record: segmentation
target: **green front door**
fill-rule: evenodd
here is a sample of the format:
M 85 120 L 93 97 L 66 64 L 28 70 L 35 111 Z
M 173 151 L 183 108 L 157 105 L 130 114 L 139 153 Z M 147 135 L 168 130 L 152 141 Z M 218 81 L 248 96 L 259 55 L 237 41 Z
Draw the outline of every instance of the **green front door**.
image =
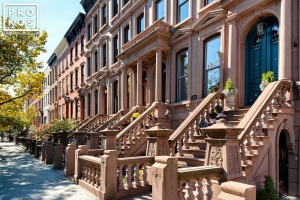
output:
M 279 79 L 278 78 L 278 39 L 279 33 L 278 20 L 274 17 L 264 18 L 265 25 L 264 30 L 264 36 L 261 40 L 257 36 L 256 29 L 256 25 L 252 28 L 248 34 L 246 41 L 245 66 L 245 105 L 248 106 L 252 105 L 261 93 L 259 86 L 261 82 L 261 74 L 270 70 L 274 72 L 275 80 Z

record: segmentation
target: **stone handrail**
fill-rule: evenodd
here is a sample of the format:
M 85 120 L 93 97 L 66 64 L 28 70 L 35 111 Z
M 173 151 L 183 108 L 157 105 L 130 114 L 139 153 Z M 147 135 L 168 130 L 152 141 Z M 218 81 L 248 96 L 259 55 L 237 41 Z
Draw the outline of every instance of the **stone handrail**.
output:
M 100 176 L 101 178 L 101 159 L 96 157 L 83 155 L 84 156 L 80 156 L 79 159 L 82 164 L 81 180 L 97 188 L 100 188 L 101 181 Z
M 104 149 L 89 149 L 88 151 L 88 155 L 91 156 L 95 157 L 99 157 L 104 154 Z
M 98 118 L 100 114 L 97 115 L 93 117 L 89 116 L 88 118 L 90 119 L 84 123 L 78 130 L 85 130 L 85 129 L 89 124 L 90 123 L 92 122 Z
M 223 178 L 223 169 L 222 167 L 212 166 L 202 166 L 200 167 L 196 167 L 182 168 L 178 169 L 178 199 L 211 199 L 213 195 L 212 188 L 212 179 L 215 180 L 219 180 Z
M 81 130 L 83 130 L 89 132 L 95 129 L 100 126 L 104 123 L 109 119 L 108 115 L 100 114 L 98 114 L 96 118 L 94 118 L 88 123 L 86 127 L 83 128 L 85 129 L 81 128 Z
M 118 158 L 117 162 L 118 174 L 118 190 L 127 189 L 127 190 L 136 187 L 149 185 L 148 181 L 147 180 L 147 176 L 149 176 L 147 173 L 147 166 L 154 164 L 154 157 L 148 156 L 139 156 L 141 157 L 136 157 Z M 125 171 L 125 176 L 124 174 Z
M 138 138 L 143 135 L 143 129 L 146 129 L 146 125 L 148 124 L 149 116 L 156 108 L 157 103 L 155 101 L 152 105 L 137 118 L 132 122 L 118 134 L 116 138 L 117 142 L 117 149 L 119 154 L 125 152 L 121 152 L 122 147 L 126 147 L 123 149 L 128 149 L 130 144 L 134 144 L 134 142 L 133 140 Z
M 70 133 L 73 133 L 74 132 L 84 124 L 92 118 L 93 117 L 89 116 L 88 117 L 79 123 L 72 129 L 71 128 Z
M 240 140 L 241 148 L 241 156 L 244 164 L 246 164 L 245 154 L 252 153 L 251 149 L 251 145 L 258 145 L 258 137 L 266 135 L 263 132 L 263 128 L 273 127 L 273 121 L 277 118 L 273 115 L 280 112 L 280 108 L 284 107 L 291 108 L 291 98 L 292 82 L 289 80 L 286 79 L 270 83 L 267 86 L 240 122 L 237 127 L 240 128 L 244 128 L 238 138 Z
M 105 122 L 100 126 L 94 130 L 96 131 L 94 132 L 99 132 L 99 131 L 104 129 L 108 127 L 108 126 L 112 126 L 116 124 L 119 120 L 120 122 L 120 120 L 123 115 L 123 109 L 120 110 L 115 114 L 111 117 Z
M 137 35 L 128 42 L 121 47 L 121 50 L 124 51 L 133 45 L 139 42 L 140 40 L 148 35 L 154 31 L 159 29 L 164 31 L 169 32 L 170 26 L 170 25 L 162 21 L 158 20 L 155 22 L 149 27 L 139 34 Z
M 138 106 L 133 107 L 126 115 L 125 115 L 111 127 L 114 129 L 119 129 L 122 124 L 127 120 L 129 121 L 133 113 L 137 112 L 138 110 Z
M 222 94 L 223 93 L 210 93 L 195 109 L 182 123 L 172 134 L 169 139 L 170 148 L 172 149 L 171 154 L 174 157 L 176 148 L 181 157 L 183 155 L 182 150 L 182 144 L 180 141 L 184 140 L 183 141 L 185 148 L 189 148 L 188 143 L 188 141 L 192 141 L 191 142 L 195 141 L 194 136 L 194 134 L 199 133 L 199 128 L 198 128 L 200 120 L 205 120 L 208 125 L 209 119 L 209 113 L 214 111 L 214 109 L 216 105 L 220 105 L 224 107 L 223 102 L 224 98 Z

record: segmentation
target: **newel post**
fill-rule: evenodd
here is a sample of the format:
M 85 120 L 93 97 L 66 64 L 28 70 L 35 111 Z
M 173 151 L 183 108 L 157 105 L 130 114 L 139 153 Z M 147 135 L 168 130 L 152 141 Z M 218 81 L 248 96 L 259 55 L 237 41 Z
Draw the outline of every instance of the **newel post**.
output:
M 104 144 L 104 149 L 107 150 L 117 150 L 116 137 L 118 133 L 118 130 L 115 130 L 110 127 L 107 128 L 99 132 L 102 133 L 103 137 L 103 142 L 105 143 L 103 144 L 102 145 L 102 149 Z
M 151 166 L 151 170 L 150 177 L 151 175 L 152 193 L 152 198 L 158 200 L 174 199 L 178 199 L 178 163 L 177 158 L 173 157 L 165 156 L 159 156 L 155 157 L 155 164 Z
M 88 147 L 85 145 L 80 145 L 76 151 L 75 152 L 75 167 L 74 178 L 75 184 L 78 184 L 78 180 L 82 175 L 82 164 L 79 159 L 80 156 L 83 155 L 87 155 L 88 153 Z
M 169 137 L 173 130 L 169 129 L 167 129 L 160 124 L 158 123 L 153 127 L 144 131 L 148 136 L 147 139 L 147 141 L 146 156 L 169 156 L 170 154 L 169 144 L 168 141 Z
M 117 151 L 115 150 L 105 150 L 103 156 L 101 156 L 101 176 L 100 195 L 100 199 L 106 200 L 115 199 L 116 199 L 117 189 L 117 177 L 116 179 L 117 171 Z
M 75 137 L 75 141 L 76 147 L 77 149 L 79 145 L 84 145 L 86 144 L 85 137 L 86 133 L 82 131 L 79 131 L 74 133 Z
M 75 166 L 75 155 L 76 147 L 75 143 L 71 143 L 70 145 L 69 143 L 65 151 L 65 163 L 64 174 L 66 177 L 71 176 L 75 175 L 74 174 Z
M 53 164 L 53 152 L 54 154 L 53 149 L 53 144 L 54 146 L 53 142 L 49 141 L 46 141 L 45 144 L 45 164 Z
M 201 128 L 208 137 L 208 138 L 204 140 L 208 143 L 206 152 L 205 161 L 205 165 L 216 166 L 223 167 L 224 171 L 224 176 L 227 181 L 236 179 L 242 176 L 242 172 L 240 155 L 239 151 L 240 149 L 238 135 L 242 132 L 243 128 L 237 128 L 232 125 L 227 123 L 225 119 L 219 119 L 217 123 L 209 127 Z
M 58 169 L 62 168 L 62 159 L 63 149 L 63 145 L 62 143 L 58 143 L 54 145 L 54 158 L 53 167 L 54 169 Z
M 88 134 L 87 132 L 88 140 L 88 145 L 89 149 L 99 149 L 99 137 L 101 133 L 95 132 L 89 132 Z

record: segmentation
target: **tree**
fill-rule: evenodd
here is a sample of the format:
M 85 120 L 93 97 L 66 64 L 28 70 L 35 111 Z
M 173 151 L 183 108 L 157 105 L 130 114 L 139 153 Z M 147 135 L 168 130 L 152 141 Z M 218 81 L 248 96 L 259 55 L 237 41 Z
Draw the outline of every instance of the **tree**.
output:
M 39 32 L 17 33 L 11 32 L 5 32 L 2 30 L 0 30 L 0 102 L 0 107 L 10 102 L 21 99 L 24 103 L 24 100 L 32 98 L 36 98 L 42 94 L 43 90 L 44 73 L 39 71 L 43 67 L 42 62 L 37 62 L 36 59 L 42 52 L 46 52 L 44 46 L 46 42 L 47 37 L 47 33 L 45 31 Z M 16 25 L 12 25 L 17 29 L 23 27 Z M 12 95 L 7 91 L 12 90 L 14 94 Z

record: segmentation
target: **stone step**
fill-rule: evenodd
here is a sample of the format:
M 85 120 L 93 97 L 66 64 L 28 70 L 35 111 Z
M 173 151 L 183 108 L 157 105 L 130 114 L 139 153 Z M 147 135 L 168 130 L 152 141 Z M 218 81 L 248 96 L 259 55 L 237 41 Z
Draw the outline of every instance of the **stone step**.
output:
M 205 142 L 200 142 L 196 141 L 194 142 L 190 142 L 189 144 L 190 148 L 195 149 L 196 148 L 204 150 L 206 150 L 207 143 Z
M 224 111 L 224 115 L 226 116 L 239 115 L 244 115 L 248 112 L 249 108 L 240 108 L 242 109 L 228 111 Z
M 201 158 L 193 157 L 178 157 L 178 163 L 182 164 L 180 165 L 193 166 L 204 166 L 205 159 Z
M 186 157 L 192 157 L 205 158 L 206 150 L 192 149 L 183 149 L 182 151 Z

